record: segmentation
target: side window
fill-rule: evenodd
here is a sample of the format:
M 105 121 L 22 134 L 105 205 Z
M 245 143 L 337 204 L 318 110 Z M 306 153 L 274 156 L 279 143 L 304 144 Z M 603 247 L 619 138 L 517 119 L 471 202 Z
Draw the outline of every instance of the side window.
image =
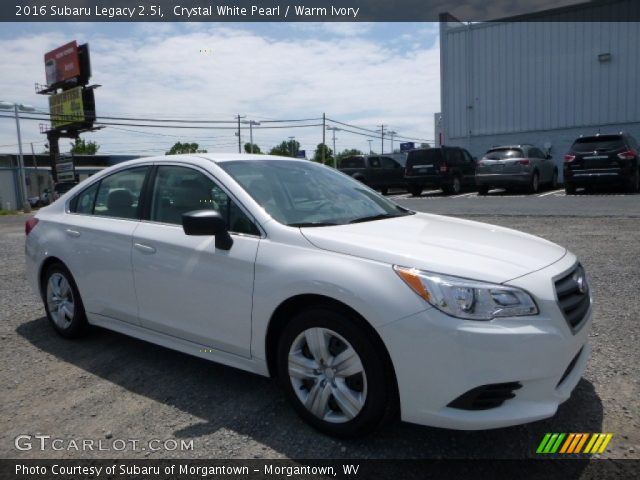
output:
M 99 186 L 99 182 L 82 191 L 73 201 L 71 211 L 75 213 L 92 215 L 93 212 L 96 195 Z
M 396 161 L 389 157 L 381 157 L 381 159 L 382 167 L 386 169 L 394 169 L 401 168 L 400 164 L 396 162 Z
M 380 158 L 378 157 L 370 157 L 369 159 L 369 163 L 372 168 L 379 168 L 381 167 Z
M 249 218 L 229 197 L 219 186 L 208 177 L 200 172 L 191 168 L 176 166 L 160 166 L 157 171 L 152 195 L 150 220 L 163 223 L 182 225 L 182 213 L 194 210 L 212 209 L 218 211 L 224 218 L 230 231 L 255 235 L 259 235 L 259 231 Z
M 463 153 L 464 161 L 466 164 L 470 165 L 474 163 L 474 161 L 468 151 L 464 150 L 461 152 Z
M 455 166 L 460 166 L 462 163 L 462 155 L 460 150 L 456 148 L 455 148 L 448 151 L 448 162 Z
M 101 180 L 96 197 L 93 213 L 95 215 L 129 219 L 138 219 L 138 206 L 144 180 L 149 169 L 148 165 L 129 169 L 113 174 Z
M 529 156 L 533 158 L 538 158 L 542 159 L 546 157 L 542 154 L 542 152 L 537 148 L 531 148 L 529 151 Z

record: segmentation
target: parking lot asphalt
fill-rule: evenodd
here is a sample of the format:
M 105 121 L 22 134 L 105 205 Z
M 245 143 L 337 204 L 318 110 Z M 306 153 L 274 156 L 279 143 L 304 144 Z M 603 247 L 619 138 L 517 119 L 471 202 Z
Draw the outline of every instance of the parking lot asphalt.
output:
M 73 342 L 56 336 L 47 322 L 41 301 L 27 285 L 24 270 L 24 215 L 0 217 L 0 382 L 3 391 L 0 404 L 0 457 L 9 458 L 372 458 L 534 458 L 536 447 L 546 432 L 611 432 L 614 436 L 602 457 L 640 459 L 640 303 L 637 291 L 640 286 L 640 196 L 508 196 L 497 194 L 478 199 L 472 195 L 448 198 L 431 194 L 415 199 L 395 193 L 397 202 L 420 211 L 451 214 L 523 230 L 566 246 L 578 255 L 590 275 L 595 302 L 595 319 L 590 339 L 594 351 L 584 376 L 571 397 L 553 418 L 523 426 L 476 432 L 443 430 L 396 422 L 365 438 L 346 441 L 322 436 L 297 418 L 274 381 L 96 328 L 87 337 Z M 112 451 L 41 450 L 19 451 L 14 447 L 15 436 L 42 434 L 66 440 L 85 439 L 193 440 L 193 450 L 163 451 L 138 450 Z

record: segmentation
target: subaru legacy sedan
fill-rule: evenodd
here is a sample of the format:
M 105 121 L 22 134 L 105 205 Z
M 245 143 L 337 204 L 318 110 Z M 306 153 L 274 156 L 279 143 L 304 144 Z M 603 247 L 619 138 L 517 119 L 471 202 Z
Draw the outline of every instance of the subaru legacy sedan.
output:
M 411 211 L 395 204 L 349 176 L 313 162 L 262 155 L 223 155 L 195 154 L 139 159 L 112 166 L 82 182 L 26 222 L 26 251 L 28 279 L 42 299 L 52 327 L 63 337 L 80 337 L 91 324 L 257 374 L 276 377 L 298 414 L 319 431 L 338 436 L 363 435 L 398 415 L 407 422 L 456 429 L 487 429 L 529 422 L 555 415 L 558 405 L 568 399 L 584 371 L 590 351 L 588 341 L 593 305 L 584 269 L 574 255 L 561 246 L 524 233 L 486 224 Z

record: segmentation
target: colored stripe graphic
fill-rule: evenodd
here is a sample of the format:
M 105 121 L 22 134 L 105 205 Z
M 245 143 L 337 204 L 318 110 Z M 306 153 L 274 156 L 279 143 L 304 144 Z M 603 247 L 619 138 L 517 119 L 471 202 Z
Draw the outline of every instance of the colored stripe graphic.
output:
M 609 433 L 546 433 L 537 448 L 535 453 L 542 454 L 553 454 L 557 453 L 564 454 L 578 454 L 582 453 L 587 454 L 603 453 L 614 435 Z

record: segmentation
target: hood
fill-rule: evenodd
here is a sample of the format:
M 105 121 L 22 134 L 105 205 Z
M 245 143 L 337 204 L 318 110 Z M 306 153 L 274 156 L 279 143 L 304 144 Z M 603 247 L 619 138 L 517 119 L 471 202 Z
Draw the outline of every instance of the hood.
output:
M 414 215 L 346 225 L 306 228 L 301 229 L 303 235 L 318 248 L 381 262 L 484 281 L 502 283 L 543 268 L 557 261 L 565 255 L 566 249 L 542 238 L 506 228 L 483 223 L 430 214 L 418 213 Z

